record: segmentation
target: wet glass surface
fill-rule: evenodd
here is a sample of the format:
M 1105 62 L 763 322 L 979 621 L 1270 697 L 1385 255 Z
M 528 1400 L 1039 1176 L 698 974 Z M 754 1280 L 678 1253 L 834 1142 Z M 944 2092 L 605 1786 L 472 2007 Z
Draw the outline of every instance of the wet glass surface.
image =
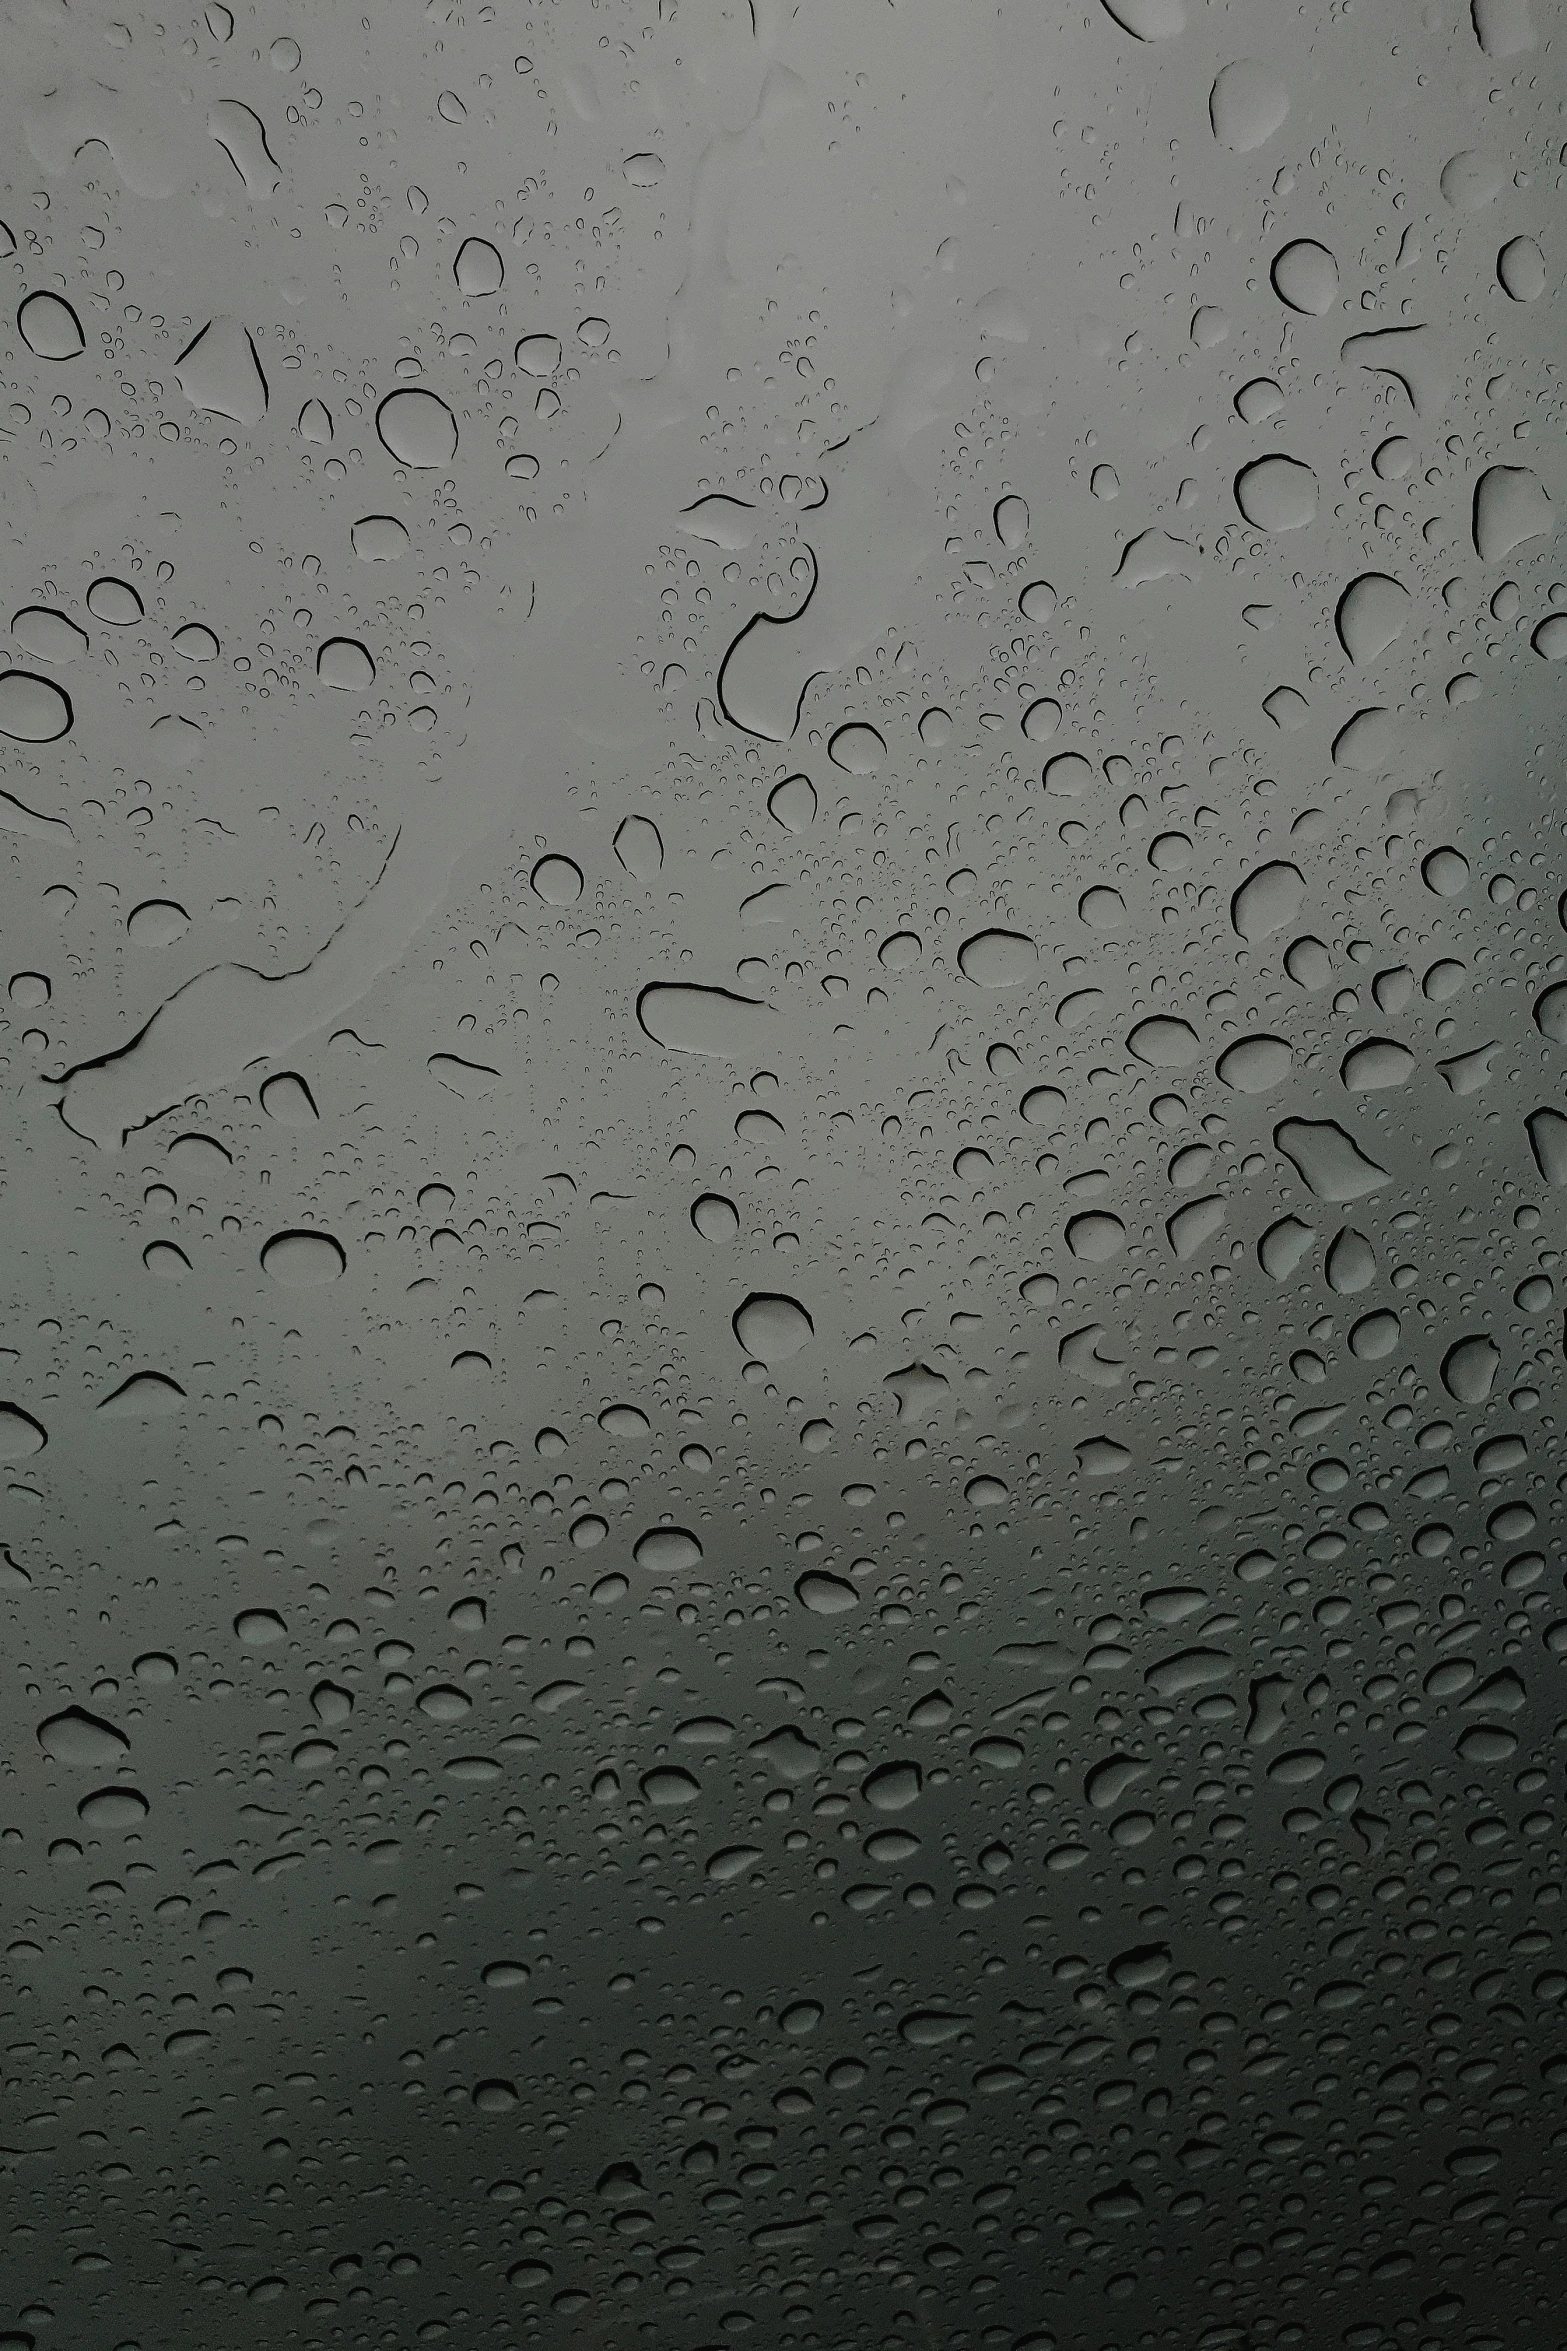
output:
M 1552 0 L 1000 0 L 622 0 L 136 12 L 12 0 L 0 146 L 2 1281 L 0 2351 L 590 2343 L 662 2351 L 1557 2351 L 1567 2190 L 1562 1399 L 1567 1103 L 1562 38 Z

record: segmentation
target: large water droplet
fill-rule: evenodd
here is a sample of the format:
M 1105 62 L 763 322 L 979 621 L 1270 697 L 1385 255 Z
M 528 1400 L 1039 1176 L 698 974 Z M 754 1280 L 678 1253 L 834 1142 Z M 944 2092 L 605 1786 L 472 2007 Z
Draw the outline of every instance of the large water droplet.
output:
M 262 1248 L 260 1262 L 271 1279 L 290 1289 L 323 1287 L 339 1278 L 346 1268 L 346 1252 L 333 1236 L 296 1228 L 273 1236 Z
M 1345 1202 L 1373 1191 L 1389 1180 L 1388 1173 L 1366 1156 L 1337 1122 L 1289 1119 L 1275 1128 L 1275 1146 L 1295 1166 L 1297 1173 L 1315 1197 L 1326 1202 Z
M 1211 88 L 1209 108 L 1212 131 L 1219 144 L 1237 153 L 1251 152 L 1264 143 L 1281 127 L 1289 113 L 1289 94 L 1280 75 L 1255 59 L 1238 59 L 1223 67 Z
M 61 738 L 72 729 L 74 714 L 71 699 L 61 687 L 33 673 L 11 670 L 0 673 L 0 734 L 16 742 L 47 743 Z
M 453 266 L 455 282 L 464 295 L 473 298 L 489 297 L 500 290 L 505 276 L 503 257 L 494 245 L 479 237 L 468 237 L 460 247 Z
M 402 387 L 385 396 L 376 411 L 375 426 L 382 444 L 398 462 L 415 469 L 437 468 L 450 462 L 458 446 L 458 428 L 452 411 L 437 395 L 421 387 Z
M 685 983 L 651 983 L 640 992 L 636 1007 L 638 1022 L 648 1036 L 668 1049 L 726 1059 L 741 1059 L 761 1045 L 773 1016 L 766 1003 L 722 988 Z
M 1310 524 L 1317 515 L 1319 496 L 1317 476 L 1309 465 L 1283 454 L 1274 454 L 1249 463 L 1235 478 L 1235 497 L 1241 512 L 1254 527 L 1270 533 L 1290 532 Z
M 782 1294 L 753 1292 L 731 1318 L 735 1336 L 747 1354 L 767 1364 L 788 1360 L 798 1354 L 814 1336 L 814 1320 L 799 1301 Z
M 37 291 L 23 299 L 17 314 L 17 325 L 23 341 L 34 355 L 47 361 L 64 362 L 79 354 L 85 348 L 85 340 L 78 316 L 71 304 L 62 297 L 49 291 Z
M 1498 465 L 1488 468 L 1475 488 L 1473 511 L 1473 538 L 1477 554 L 1485 562 L 1501 561 L 1521 544 L 1555 533 L 1552 500 L 1536 474 L 1526 467 Z
M 269 394 L 267 382 L 250 333 L 237 319 L 221 315 L 211 320 L 191 341 L 174 364 L 174 376 L 193 407 L 247 426 L 258 424 L 266 412 Z
M 1022 933 L 1000 928 L 984 930 L 966 939 L 957 951 L 960 971 L 974 984 L 997 990 L 1024 985 L 1034 977 L 1037 964 L 1037 950 L 1033 939 Z
M 1286 305 L 1299 313 L 1322 317 L 1336 305 L 1339 292 L 1339 271 L 1333 252 L 1310 238 L 1301 238 L 1286 244 L 1274 258 L 1270 274 L 1276 292 Z
M 54 1760 L 76 1768 L 100 1770 L 113 1768 L 129 1750 L 130 1740 L 117 1726 L 75 1705 L 40 1722 L 36 1735 L 39 1746 Z

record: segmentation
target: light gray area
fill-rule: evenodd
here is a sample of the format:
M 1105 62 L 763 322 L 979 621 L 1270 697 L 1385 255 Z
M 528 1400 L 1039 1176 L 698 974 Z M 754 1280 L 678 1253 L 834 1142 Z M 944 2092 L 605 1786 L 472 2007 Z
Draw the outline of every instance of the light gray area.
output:
M 1559 2351 L 1567 2208 L 1562 1379 L 1567 1167 L 1563 34 L 1548 0 L 640 0 L 144 9 L 5 0 L 1 156 L 1 1198 L 0 2351 L 592 2343 L 626 2351 Z

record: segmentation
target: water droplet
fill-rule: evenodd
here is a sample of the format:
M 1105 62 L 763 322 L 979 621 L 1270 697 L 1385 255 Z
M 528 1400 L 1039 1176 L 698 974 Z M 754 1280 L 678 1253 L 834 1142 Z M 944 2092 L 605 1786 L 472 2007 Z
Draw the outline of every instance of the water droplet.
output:
M 185 1391 L 167 1374 L 144 1372 L 130 1376 L 100 1402 L 96 1408 L 99 1416 L 114 1420 L 145 1421 L 172 1417 L 178 1414 L 185 1399 Z
M 17 314 L 17 327 L 26 346 L 36 357 L 55 363 L 67 361 L 83 351 L 85 340 L 79 318 L 71 304 L 59 295 L 46 291 L 36 291 L 22 301 Z
M 911 1760 L 898 1760 L 883 1765 L 870 1772 L 861 1784 L 861 1794 L 872 1809 L 883 1814 L 895 1814 L 911 1807 L 918 1799 L 922 1791 L 923 1780 L 920 1764 Z
M 48 1442 L 47 1432 L 42 1424 L 20 1406 L 7 1402 L 0 1404 L 0 1461 L 13 1461 L 26 1458 L 41 1450 Z
M 1189 1066 L 1200 1055 L 1201 1047 L 1196 1031 L 1183 1018 L 1167 1015 L 1154 1015 L 1138 1023 L 1128 1035 L 1127 1044 L 1130 1051 L 1147 1065 L 1158 1068 L 1177 1068 Z
M 759 999 L 742 996 L 722 988 L 684 983 L 651 983 L 640 992 L 636 1007 L 638 1023 L 651 1039 L 671 1050 L 733 1060 L 744 1058 L 761 1045 L 773 1016 L 768 1006 Z
M 74 714 L 70 697 L 50 680 L 17 669 L 0 673 L 0 734 L 16 742 L 47 743 L 60 739 L 72 729 Z
M 1291 1048 L 1285 1040 L 1275 1036 L 1259 1035 L 1245 1038 L 1230 1047 L 1218 1058 L 1217 1073 L 1222 1082 L 1243 1093 L 1261 1094 L 1274 1090 L 1289 1075 L 1293 1057 Z
M 90 614 L 104 624 L 114 626 L 130 626 L 142 619 L 144 609 L 141 597 L 129 583 L 112 576 L 103 576 L 89 586 L 85 601 Z
M 1544 292 L 1547 280 L 1545 261 L 1540 247 L 1533 238 L 1521 234 L 1501 246 L 1497 260 L 1498 280 L 1511 299 L 1520 303 L 1534 302 Z
M 807 1571 L 798 1578 L 794 1587 L 797 1600 L 811 1613 L 821 1616 L 834 1616 L 852 1611 L 860 1605 L 860 1595 L 852 1583 L 825 1570 L 816 1569 Z
M 1298 313 L 1321 317 L 1333 309 L 1339 297 L 1339 271 L 1332 251 L 1312 239 L 1304 238 L 1287 243 L 1274 258 L 1270 274 L 1275 291 L 1286 305 Z
M 1140 41 L 1152 42 L 1177 37 L 1186 27 L 1185 0 L 1101 0 L 1107 13 L 1127 32 Z
M 1065 1235 L 1069 1249 L 1075 1257 L 1095 1263 L 1109 1262 L 1120 1253 L 1126 1242 L 1126 1229 L 1120 1218 L 1109 1212 L 1091 1210 L 1069 1220 Z
M 220 314 L 199 331 L 174 363 L 174 373 L 183 393 L 194 408 L 249 427 L 259 423 L 266 412 L 270 393 L 250 332 L 236 319 Z
M 368 690 L 375 680 L 375 665 L 366 647 L 359 641 L 343 637 L 327 639 L 319 648 L 316 659 L 317 673 L 324 685 L 335 690 L 358 693 Z
M 1494 562 L 1504 560 L 1514 549 L 1530 540 L 1554 535 L 1554 512 L 1548 492 L 1532 470 L 1520 466 L 1492 465 L 1481 477 L 1473 495 L 1473 541 L 1481 561 Z
M 624 819 L 616 830 L 612 846 L 621 865 L 634 879 L 645 882 L 653 879 L 662 868 L 664 856 L 663 840 L 657 826 L 649 818 L 633 815 Z
M 1271 533 L 1290 532 L 1312 523 L 1318 511 L 1319 493 L 1317 477 L 1311 466 L 1281 453 L 1255 460 L 1240 470 L 1235 482 L 1235 499 L 1245 519 L 1258 529 Z
M 1525 1123 L 1532 1152 L 1541 1177 L 1551 1185 L 1567 1185 L 1567 1117 L 1549 1107 L 1542 1107 L 1529 1115 Z
M 274 1235 L 262 1248 L 260 1262 L 269 1277 L 290 1290 L 319 1287 L 337 1280 L 346 1268 L 346 1253 L 339 1242 L 330 1235 L 296 1228 Z
M 582 871 L 575 861 L 562 855 L 552 854 L 539 858 L 530 875 L 530 885 L 538 897 L 546 904 L 564 906 L 575 903 L 581 896 L 584 884 Z
M 1474 1406 L 1484 1402 L 1491 1390 L 1501 1359 L 1499 1350 L 1488 1336 L 1481 1334 L 1468 1336 L 1454 1343 L 1443 1356 L 1440 1375 L 1448 1392 L 1460 1404 Z
M 1469 862 L 1460 851 L 1450 845 L 1444 845 L 1429 853 L 1422 862 L 1421 873 L 1427 888 L 1439 897 L 1452 898 L 1462 895 L 1467 888 L 1470 876 Z
M 454 264 L 454 279 L 461 293 L 471 298 L 483 298 L 496 294 L 504 283 L 504 260 L 495 246 L 483 238 L 469 237 L 460 246 Z
M 130 1741 L 126 1734 L 113 1724 L 75 1705 L 40 1722 L 36 1734 L 38 1744 L 53 1760 L 72 1767 L 99 1771 L 115 1767 L 129 1750 Z
M 995 989 L 1023 986 L 1034 977 L 1037 964 L 1037 950 L 1033 939 L 1022 933 L 1000 928 L 983 930 L 963 941 L 958 952 L 958 965 L 964 976 L 975 985 Z
M 645 1532 L 634 1545 L 633 1558 L 638 1566 L 650 1573 L 675 1574 L 687 1572 L 699 1564 L 703 1556 L 703 1547 L 695 1535 L 686 1529 L 678 1527 L 656 1527 Z
M 364 562 L 373 563 L 396 561 L 402 557 L 410 544 L 409 533 L 403 524 L 393 516 L 374 514 L 362 517 L 351 526 L 351 540 L 355 554 Z
M 1288 926 L 1298 912 L 1305 895 L 1305 881 L 1295 865 L 1274 861 L 1257 869 L 1240 884 L 1231 901 L 1231 920 L 1237 934 L 1249 942 L 1262 939 Z
M 264 1081 L 260 1089 L 260 1099 L 263 1110 L 281 1124 L 294 1127 L 309 1127 L 319 1116 L 312 1092 L 303 1077 L 294 1072 L 281 1072 Z
M 1376 1260 L 1370 1244 L 1364 1235 L 1351 1228 L 1342 1228 L 1330 1246 L 1324 1269 L 1330 1287 L 1339 1295 L 1357 1294 L 1367 1288 L 1376 1277 Z
M 1025 586 L 1019 597 L 1019 609 L 1025 619 L 1036 625 L 1043 625 L 1055 611 L 1057 601 L 1056 589 L 1046 580 L 1036 580 Z
M 554 375 L 561 363 L 562 349 L 559 339 L 551 333 L 535 333 L 524 337 L 517 343 L 514 356 L 516 365 L 526 374 L 537 380 L 544 380 Z
M 1336 628 L 1345 651 L 1358 665 L 1372 662 L 1404 633 L 1411 610 L 1411 599 L 1400 583 L 1385 574 L 1369 573 L 1360 576 L 1344 591 L 1336 610 Z
M 852 775 L 867 776 L 877 772 L 886 756 L 886 742 L 877 729 L 865 723 L 852 722 L 836 729 L 828 743 L 828 754 L 833 763 Z
M 1313 1228 L 1293 1216 L 1286 1216 L 1275 1223 L 1264 1233 L 1258 1245 L 1258 1256 L 1263 1269 L 1273 1280 L 1281 1282 L 1287 1280 L 1310 1250 L 1315 1234 Z
M 1365 1093 L 1399 1086 L 1406 1082 L 1415 1067 L 1414 1054 L 1394 1040 L 1383 1038 L 1370 1038 L 1350 1049 L 1344 1056 L 1341 1065 L 1341 1081 L 1351 1093 Z
M 1346 1202 L 1378 1188 L 1389 1179 L 1388 1172 L 1369 1159 L 1337 1122 L 1289 1119 L 1275 1129 L 1275 1146 L 1290 1161 L 1312 1195 L 1325 1202 Z
M 1016 494 L 1009 494 L 998 501 L 993 510 L 993 522 L 997 537 L 1003 548 L 1013 552 L 1024 545 L 1029 531 L 1029 511 L 1026 501 Z
M 1226 65 L 1215 78 L 1210 95 L 1209 108 L 1212 131 L 1219 144 L 1237 153 L 1249 153 L 1266 142 L 1282 125 L 1289 114 L 1289 95 L 1279 74 L 1255 59 L 1238 59 Z
M 375 418 L 376 433 L 389 454 L 400 463 L 414 469 L 438 468 L 452 461 L 458 445 L 458 428 L 452 410 L 435 394 L 421 387 L 403 387 L 387 395 L 379 404 Z
M 797 1300 L 782 1294 L 753 1292 L 731 1318 L 735 1336 L 747 1354 L 766 1364 L 788 1360 L 798 1354 L 813 1339 L 815 1327 L 812 1317 Z
M 133 910 L 127 920 L 127 936 L 132 943 L 142 948 L 166 948 L 182 938 L 190 926 L 190 917 L 183 907 L 172 901 L 155 899 L 144 901 Z

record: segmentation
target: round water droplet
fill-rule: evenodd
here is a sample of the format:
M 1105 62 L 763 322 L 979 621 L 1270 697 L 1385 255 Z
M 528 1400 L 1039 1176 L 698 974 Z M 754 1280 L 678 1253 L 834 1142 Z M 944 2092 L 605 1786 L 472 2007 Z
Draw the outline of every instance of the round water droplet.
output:
M 190 927 L 190 917 L 183 907 L 172 901 L 155 899 L 141 902 L 127 918 L 127 936 L 134 945 L 147 948 L 164 948 L 178 941 Z
M 996 990 L 1024 985 L 1036 975 L 1037 951 L 1033 938 L 1019 932 L 997 928 L 977 932 L 962 943 L 958 952 L 958 965 L 965 978 L 976 985 Z
M 796 1300 L 783 1294 L 753 1292 L 735 1313 L 731 1322 L 736 1338 L 747 1354 L 767 1364 L 790 1359 L 806 1347 L 814 1335 L 814 1323 L 808 1311 Z
M 1154 1015 L 1137 1024 L 1127 1038 L 1128 1049 L 1147 1065 L 1159 1068 L 1176 1068 L 1188 1066 L 1199 1057 L 1201 1047 L 1197 1034 L 1188 1022 L 1176 1016 Z
M 1300 529 L 1314 521 L 1318 510 L 1319 494 L 1317 477 L 1311 466 L 1280 453 L 1253 461 L 1241 470 L 1235 480 L 1235 497 L 1242 514 L 1254 527 L 1272 534 Z
M 1545 291 L 1546 270 L 1543 252 L 1533 238 L 1521 234 L 1501 246 L 1497 261 L 1498 280 L 1511 299 L 1520 303 L 1533 302 Z
M 633 1558 L 638 1567 L 652 1573 L 671 1574 L 687 1572 L 699 1564 L 703 1556 L 703 1546 L 690 1530 L 678 1527 L 658 1527 L 649 1530 L 640 1537 L 633 1548 Z
M 456 420 L 447 404 L 431 391 L 417 387 L 403 387 L 384 397 L 375 414 L 376 431 L 384 447 L 399 462 L 411 468 L 435 468 L 450 462 L 459 444 Z
M 854 775 L 866 776 L 876 773 L 886 755 L 886 743 L 879 731 L 869 724 L 854 722 L 837 728 L 828 742 L 828 754 L 834 764 Z
M 517 366 L 530 377 L 542 380 L 553 376 L 561 363 L 562 349 L 559 339 L 554 334 L 536 333 L 522 338 L 516 346 L 514 355 Z
M 11 669 L 0 674 L 0 734 L 16 742 L 46 743 L 60 739 L 70 731 L 75 717 L 71 700 L 62 688 L 36 674 Z
M 104 624 L 112 626 L 131 626 L 143 617 L 143 603 L 138 593 L 129 583 L 112 576 L 103 576 L 89 586 L 85 601 L 90 614 Z
M 1298 869 L 1289 863 L 1271 862 L 1250 874 L 1234 893 L 1231 904 L 1232 925 L 1239 936 L 1248 941 L 1260 940 L 1288 926 L 1301 906 L 1305 893 L 1305 881 Z
M 1421 873 L 1426 885 L 1434 894 L 1444 898 L 1453 898 L 1462 894 L 1467 887 L 1470 876 L 1469 863 L 1462 853 L 1450 845 L 1444 845 L 1429 853 L 1422 862 Z
M 723 1245 L 733 1240 L 740 1229 L 738 1211 L 731 1200 L 722 1195 L 707 1193 L 698 1198 L 691 1209 L 691 1221 L 697 1232 L 707 1241 Z
M 1029 510 L 1026 502 L 1021 496 L 1010 494 L 1002 498 L 995 506 L 993 516 L 994 527 L 1001 545 L 1009 551 L 1014 551 L 1023 545 L 1027 537 L 1029 526 Z
M 262 1248 L 260 1263 L 271 1279 L 292 1290 L 323 1286 L 337 1280 L 346 1269 L 346 1254 L 340 1243 L 330 1235 L 306 1230 L 291 1230 L 274 1235 Z
M 365 692 L 375 680 L 375 665 L 366 647 L 358 641 L 344 637 L 335 637 L 325 641 L 316 655 L 316 672 L 325 686 L 337 690 L 351 692 Z
M 1276 1036 L 1260 1035 L 1241 1039 L 1220 1055 L 1217 1065 L 1217 1073 L 1222 1082 L 1240 1092 L 1251 1094 L 1268 1093 L 1284 1082 L 1292 1066 L 1292 1049 L 1285 1040 Z
M 504 281 L 504 264 L 502 256 L 495 246 L 483 238 L 469 237 L 460 247 L 454 263 L 454 277 L 459 290 L 466 296 L 477 298 L 489 297 L 499 291 Z
M 1066 1228 L 1067 1244 L 1074 1257 L 1094 1263 L 1108 1263 L 1122 1251 L 1126 1240 L 1126 1229 L 1120 1218 L 1108 1212 L 1090 1211 L 1070 1219 Z
M 1237 153 L 1249 153 L 1263 144 L 1282 126 L 1289 113 L 1289 95 L 1283 80 L 1276 72 L 1255 59 L 1238 59 L 1226 65 L 1217 76 L 1210 92 L 1209 112 L 1213 133 L 1219 144 Z
M 530 876 L 530 883 L 536 895 L 547 904 L 561 906 L 573 904 L 581 897 L 585 878 L 573 859 L 559 855 L 546 855 L 537 861 Z
M 1339 273 L 1335 257 L 1330 250 L 1314 240 L 1305 237 L 1286 244 L 1275 257 L 1270 272 L 1275 291 L 1287 306 L 1302 314 L 1322 317 L 1335 307 L 1339 294 Z
M 1037 580 L 1024 587 L 1019 598 L 1019 609 L 1024 618 L 1037 625 L 1047 622 L 1056 608 L 1057 596 L 1052 584 L 1044 580 Z
M 287 1126 L 307 1127 L 316 1121 L 319 1115 L 310 1088 L 304 1079 L 295 1072 L 282 1072 L 264 1081 L 260 1089 L 261 1106 L 268 1116 Z
M 860 1606 L 860 1594 L 850 1581 L 823 1570 L 811 1570 L 799 1576 L 794 1587 L 796 1596 L 805 1609 L 819 1616 L 834 1616 L 851 1612 Z
M 1021 724 L 1025 737 L 1032 742 L 1042 743 L 1052 738 L 1060 726 L 1062 715 L 1062 706 L 1056 699 L 1047 696 L 1034 700 L 1024 712 Z
M 404 525 L 393 516 L 373 514 L 361 518 L 351 526 L 351 540 L 355 554 L 364 562 L 375 563 L 399 560 L 410 545 L 409 535 Z
M 17 314 L 17 327 L 27 348 L 37 357 L 52 362 L 65 362 L 84 350 L 85 341 L 79 318 L 71 304 L 62 297 L 49 291 L 37 291 L 23 299 Z
M 818 805 L 816 792 L 809 779 L 802 773 L 783 778 L 769 793 L 767 805 L 770 816 L 786 831 L 797 834 L 806 831 L 813 821 Z

